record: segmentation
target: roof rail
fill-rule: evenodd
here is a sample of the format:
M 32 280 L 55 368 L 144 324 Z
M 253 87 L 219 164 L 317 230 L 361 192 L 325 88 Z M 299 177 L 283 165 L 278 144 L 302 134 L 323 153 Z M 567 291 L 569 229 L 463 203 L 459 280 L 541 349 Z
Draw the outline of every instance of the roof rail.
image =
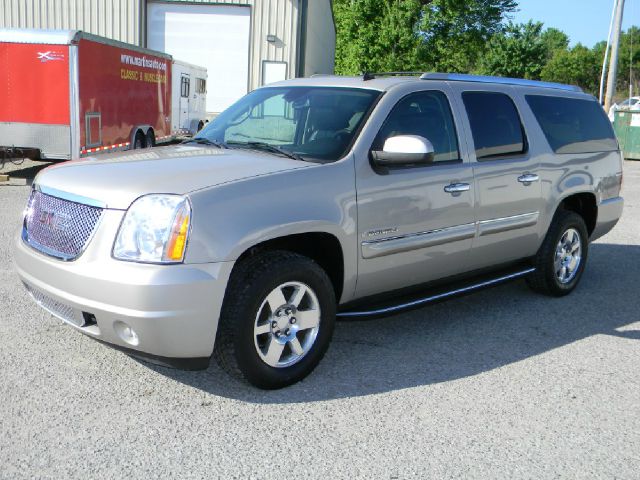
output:
M 523 79 L 509 78 L 503 77 L 474 75 L 453 73 L 449 74 L 441 73 L 424 73 L 419 79 L 426 80 L 459 81 L 500 84 L 535 87 L 555 89 L 582 93 L 583 91 L 580 87 L 572 85 Z
M 423 75 L 423 72 L 396 71 L 394 72 L 362 72 L 363 81 L 366 81 L 374 79 L 378 77 L 401 76 L 414 76 Z

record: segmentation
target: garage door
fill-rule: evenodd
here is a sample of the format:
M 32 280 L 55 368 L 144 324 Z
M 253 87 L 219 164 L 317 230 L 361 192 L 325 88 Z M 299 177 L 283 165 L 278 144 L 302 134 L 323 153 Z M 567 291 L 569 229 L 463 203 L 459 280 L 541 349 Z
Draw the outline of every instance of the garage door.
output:
M 220 112 L 247 92 L 249 68 L 250 8 L 233 6 L 181 4 L 174 2 L 154 2 L 147 5 L 147 44 L 149 48 L 171 54 L 174 58 L 205 67 L 208 69 L 207 112 Z

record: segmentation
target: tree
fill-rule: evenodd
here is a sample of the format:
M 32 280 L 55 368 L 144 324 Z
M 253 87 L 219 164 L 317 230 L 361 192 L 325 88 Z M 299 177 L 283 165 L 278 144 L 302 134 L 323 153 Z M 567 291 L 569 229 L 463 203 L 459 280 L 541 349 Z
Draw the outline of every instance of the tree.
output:
M 478 59 L 485 50 L 487 41 L 496 33 L 502 30 L 504 17 L 516 10 L 517 4 L 515 0 L 433 0 L 423 7 L 420 25 L 420 34 L 422 41 L 419 58 L 422 69 L 435 71 L 452 72 L 468 72 L 473 70 Z
M 336 48 L 336 72 L 340 74 L 357 74 L 363 71 L 424 70 L 469 71 L 484 48 L 486 41 L 496 32 L 502 28 L 502 21 L 506 14 L 514 11 L 517 5 L 515 0 L 334 0 L 333 5 L 337 31 Z
M 421 15 L 421 11 L 424 1 L 418 0 L 334 0 L 333 5 L 337 31 L 336 48 L 336 74 L 358 74 L 364 71 L 380 71 L 411 70 L 417 66 L 417 55 L 420 39 L 417 26 Z
M 532 79 L 539 79 L 546 62 L 548 49 L 542 38 L 543 23 L 530 21 L 526 24 L 509 24 L 504 32 L 494 34 L 489 43 L 485 55 L 480 61 L 478 70 L 480 74 Z
M 552 58 L 556 51 L 563 50 L 567 50 L 569 46 L 569 37 L 563 32 L 555 28 L 547 28 L 541 35 L 541 41 L 545 46 L 547 53 L 547 61 Z
M 588 92 L 596 95 L 599 89 L 602 58 L 594 51 L 580 44 L 571 49 L 563 50 L 557 50 L 543 69 L 541 76 L 542 80 L 576 85 Z

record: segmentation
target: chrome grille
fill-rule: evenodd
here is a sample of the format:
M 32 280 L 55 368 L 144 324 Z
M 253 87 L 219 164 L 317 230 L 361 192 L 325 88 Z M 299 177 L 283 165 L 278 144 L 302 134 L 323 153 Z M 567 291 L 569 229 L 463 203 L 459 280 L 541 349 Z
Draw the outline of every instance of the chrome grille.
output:
M 87 205 L 66 200 L 34 190 L 29 200 L 25 216 L 23 231 L 23 239 L 34 248 L 47 254 L 65 260 L 72 260 L 78 257 L 83 251 L 91 237 L 102 214 L 102 208 Z
M 34 288 L 30 286 L 26 285 L 27 289 L 37 303 L 43 308 L 55 316 L 63 320 L 71 323 L 77 326 L 82 326 L 85 321 L 78 321 L 73 308 L 54 299 Z

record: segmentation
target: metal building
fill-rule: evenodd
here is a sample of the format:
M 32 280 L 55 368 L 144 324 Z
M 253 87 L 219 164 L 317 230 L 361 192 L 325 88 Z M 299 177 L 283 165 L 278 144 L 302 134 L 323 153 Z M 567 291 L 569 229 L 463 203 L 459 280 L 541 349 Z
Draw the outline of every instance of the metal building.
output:
M 166 52 L 181 60 L 208 67 L 207 111 L 219 112 L 248 91 L 273 81 L 322 73 L 333 73 L 335 50 L 335 27 L 330 0 L 225 0 L 219 1 L 182 0 L 0 0 L 0 27 L 58 29 L 77 29 L 125 42 Z

